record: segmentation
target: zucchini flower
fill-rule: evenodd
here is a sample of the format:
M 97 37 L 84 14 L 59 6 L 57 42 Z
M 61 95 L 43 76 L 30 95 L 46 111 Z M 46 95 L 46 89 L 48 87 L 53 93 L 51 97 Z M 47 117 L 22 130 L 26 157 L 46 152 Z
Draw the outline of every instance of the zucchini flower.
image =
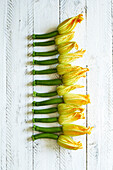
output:
M 62 126 L 63 131 L 64 135 L 73 136 L 77 136 L 87 134 L 91 134 L 91 130 L 95 127 L 88 127 L 88 128 L 83 126 L 72 124 L 66 124 Z
M 58 73 L 60 75 L 62 75 L 71 71 L 76 71 L 82 69 L 82 67 L 78 66 L 71 66 L 71 64 L 60 64 L 55 68 L 43 70 L 34 70 L 32 71 L 33 75 L 45 74 L 49 74 Z
M 89 95 L 74 94 L 68 94 L 70 93 L 66 94 L 62 97 L 61 98 L 57 97 L 59 98 L 55 98 L 39 102 L 35 101 L 32 102 L 32 105 L 35 106 L 42 106 L 46 105 L 59 104 L 65 102 L 63 103 L 70 104 L 74 104 L 76 106 L 80 106 L 85 105 L 89 103 L 90 103 Z
M 61 55 L 58 57 L 58 60 L 60 64 L 67 64 L 72 62 L 79 58 L 83 57 L 84 54 L 86 50 L 82 50 L 82 49 L 74 53 L 70 53 Z
M 33 97 L 52 97 L 57 95 L 62 96 L 67 93 L 71 91 L 72 90 L 76 89 L 77 88 L 82 88 L 85 86 L 78 85 L 64 86 L 66 85 L 62 85 L 58 86 L 56 91 L 54 91 L 46 93 L 38 93 L 34 91 L 33 92 Z
M 77 88 L 83 88 L 85 86 L 77 85 L 73 85 L 69 86 L 63 85 L 61 85 L 57 87 L 57 92 L 59 96 L 64 96 L 62 95 L 66 94 L 72 90 L 76 89 Z
M 38 139 L 45 138 L 47 138 L 57 140 L 58 145 L 62 146 L 64 148 L 72 150 L 82 149 L 83 147 L 82 148 L 82 143 L 79 142 L 81 141 L 77 142 L 76 142 L 71 138 L 69 136 L 63 135 L 58 136 L 57 134 L 47 133 L 42 133 L 38 134 L 32 135 L 32 140 L 34 141 Z
M 80 113 L 84 111 L 84 108 L 80 107 L 75 106 L 77 105 L 71 104 L 66 104 L 62 103 L 58 105 L 58 110 L 59 114 L 64 115 L 75 113 Z
M 58 139 L 58 144 L 63 147 L 67 149 L 74 150 L 80 149 L 84 148 L 82 147 L 82 143 L 79 142 L 81 141 L 77 142 L 73 140 L 73 139 L 66 135 L 60 135 Z
M 61 115 L 63 114 L 60 115 L 58 120 L 59 124 L 63 125 L 64 124 L 70 123 L 79 119 L 85 119 L 84 114 L 83 112 L 77 112 L 69 114 Z
M 72 85 L 78 81 L 81 77 L 86 77 L 85 71 L 86 72 L 90 70 L 87 68 L 81 68 L 80 66 L 80 68 L 74 71 L 69 72 L 65 74 L 62 76 L 62 80 L 64 85 Z
M 59 34 L 63 34 L 71 32 L 75 27 L 76 27 L 77 23 L 81 23 L 82 19 L 83 21 L 83 16 L 84 15 L 80 14 L 79 15 L 68 19 L 64 21 L 60 24 L 59 25 L 57 28 L 58 29 L 54 31 L 49 33 L 43 34 L 33 34 L 32 37 L 34 39 L 45 39 L 57 36 Z
M 65 42 L 70 42 L 68 41 L 72 40 L 73 36 L 74 38 L 74 33 L 76 32 L 68 32 L 70 33 L 66 33 L 61 35 L 57 35 L 55 38 L 55 44 L 57 45 L 61 44 Z
M 74 53 L 69 53 L 61 55 L 60 54 L 57 60 L 57 58 L 48 60 L 33 60 L 33 65 L 50 65 L 59 63 L 62 64 L 68 64 L 74 61 L 79 58 L 83 57 L 83 53 L 84 54 L 86 50 L 82 50 L 82 49 Z
M 62 75 L 67 73 L 71 71 L 76 71 L 81 69 L 83 67 L 77 66 L 73 66 L 70 64 L 60 64 L 58 65 L 57 66 L 57 71 L 59 75 Z
M 39 110 L 35 109 L 32 109 L 33 114 L 47 114 L 52 113 L 59 112 L 59 114 L 64 115 L 73 113 L 77 112 L 76 113 L 85 111 L 84 110 L 84 108 L 80 107 L 76 107 L 76 105 L 68 104 L 67 104 L 62 103 L 57 106 L 59 107 L 54 107 L 46 109 L 37 109 Z
M 64 124 L 64 125 L 57 127 L 41 127 L 34 125 L 32 129 L 35 131 L 37 131 L 47 133 L 56 133 L 61 132 L 65 135 L 72 136 L 77 136 L 87 134 L 91 134 L 91 132 L 94 127 L 88 127 L 88 128 L 84 126 L 72 124 Z
M 77 106 L 88 105 L 86 104 L 90 103 L 90 100 L 89 95 L 75 94 L 67 93 L 69 94 L 65 94 L 63 97 L 64 102 L 67 104 L 73 104 Z
M 72 48 L 76 47 L 75 48 L 77 51 L 78 49 L 78 44 L 75 42 L 66 42 L 61 44 L 60 43 L 57 47 L 57 51 L 58 49 L 59 54 L 65 54 L 72 50 Z
M 62 34 L 70 32 L 76 27 L 77 23 L 81 23 L 82 19 L 83 21 L 83 16 L 84 15 L 80 14 L 78 16 L 67 19 L 60 24 L 59 25 L 57 29 L 60 35 L 61 34 Z

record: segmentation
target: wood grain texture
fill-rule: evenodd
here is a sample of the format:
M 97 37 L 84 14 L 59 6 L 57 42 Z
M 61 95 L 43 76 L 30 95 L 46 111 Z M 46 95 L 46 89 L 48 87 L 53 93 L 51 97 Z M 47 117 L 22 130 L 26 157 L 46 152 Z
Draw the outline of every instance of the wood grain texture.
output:
M 59 23 L 59 4 L 58 6 L 59 1 L 57 0 L 38 0 L 40 1 L 35 1 L 34 8 L 34 33 L 44 33 L 56 30 L 57 26 Z M 52 169 L 58 170 L 59 168 L 59 147 L 56 141 L 51 139 L 41 139 L 34 142 L 34 170 L 39 169 L 39 170 L 44 169 L 45 169 L 54 170 Z M 56 89 L 56 85 L 55 87 L 49 86 L 51 87 L 43 86 L 35 86 L 34 89 L 35 91 L 40 92 L 48 92 L 52 91 Z M 49 75 L 36 75 L 35 74 L 34 79 L 53 79 L 58 77 L 58 75 L 56 74 L 53 74 Z M 34 50 L 37 51 L 45 51 L 54 50 L 55 48 L 54 44 L 53 46 L 45 47 L 35 47 Z M 50 66 L 34 66 L 35 69 L 39 70 L 43 70 L 49 68 L 53 68 L 57 65 L 54 65 Z M 57 123 L 38 123 L 38 125 L 43 126 L 56 126 L 59 124 Z M 57 113 L 53 113 L 55 114 L 41 115 L 35 115 L 35 117 L 53 117 L 57 116 Z M 52 56 L 50 57 L 34 57 L 38 60 L 42 60 L 49 59 L 57 57 L 58 56 Z M 37 97 L 33 100 L 40 101 L 45 100 L 50 98 L 41 98 Z M 42 108 L 46 108 L 46 106 L 42 106 L 44 107 L 39 107 Z M 37 133 L 39 132 L 34 132 Z
M 93 1 L 87 0 L 24 0 L 26 1 L 18 0 L 0 0 L 0 7 L 0 64 L 0 113 L 0 169 L 3 170 L 27 170 L 70 170 L 113 170 L 113 113 L 113 109 L 112 105 L 113 101 L 112 68 L 112 56 L 113 52 L 112 47 L 112 35 L 113 3 L 109 0 L 97 0 Z M 73 65 L 79 65 L 84 67 L 88 66 L 90 70 L 87 74 L 86 79 L 82 79 L 78 82 L 88 87 L 73 92 L 78 93 L 89 93 L 91 98 L 91 104 L 86 107 L 86 120 L 80 120 L 74 123 L 95 127 L 91 135 L 73 138 L 77 141 L 80 140 L 83 144 L 83 150 L 74 151 L 70 151 L 60 147 L 57 145 L 56 141 L 44 139 L 32 142 L 30 137 L 33 133 L 31 129 L 32 125 L 33 125 L 31 120 L 33 117 L 31 104 L 33 100 L 32 94 L 33 90 L 40 92 L 48 92 L 56 89 L 56 87 L 50 87 L 42 86 L 32 87 L 31 82 L 35 79 L 45 79 L 58 78 L 57 74 L 39 76 L 37 75 L 33 77 L 31 73 L 33 68 L 41 70 L 54 67 L 57 65 L 47 66 L 33 66 L 32 63 L 33 58 L 30 56 L 33 50 L 31 45 L 33 41 L 27 36 L 31 36 L 34 33 L 43 33 L 55 30 L 59 23 L 65 19 L 80 14 L 78 13 L 83 13 L 84 17 L 84 21 L 76 26 L 74 39 L 79 45 L 79 49 L 86 49 L 86 53 L 83 58 L 76 61 Z M 55 49 L 55 45 L 48 47 L 35 47 L 34 51 L 46 51 Z M 35 115 L 35 117 L 48 117 L 59 116 L 55 112 L 54 114 L 44 115 Z M 40 122 L 39 126 L 55 126 L 59 123 L 45 124 L 41 124 Z M 40 60 L 49 59 L 54 57 L 41 58 L 43 57 L 36 57 Z M 37 102 L 48 98 L 36 98 Z M 58 57 L 57 54 L 54 58 Z
M 1 19 L 0 20 L 1 29 L 0 30 L 0 35 L 1 39 L 0 44 L 0 49 L 1 53 L 0 58 L 0 97 L 1 95 L 0 100 L 0 114 L 1 112 L 0 117 L 0 147 L 1 145 L 0 150 L 0 168 L 1 170 L 6 169 L 6 125 L 5 127 L 6 121 L 6 52 L 4 47 L 5 41 L 5 37 L 4 39 L 5 34 L 4 29 L 5 24 L 4 21 L 5 3 L 7 2 L 4 1 L 0 1 L 0 7 L 4 10 L 0 10 Z
M 78 150 L 77 152 L 64 149 L 65 148 L 60 148 L 60 166 L 62 167 L 61 169 L 65 170 L 72 169 L 81 170 L 79 169 L 85 170 L 86 168 L 86 136 L 82 136 L 78 137 L 75 137 L 74 140 L 79 141 L 81 141 L 83 145 L 84 150 Z M 60 0 L 60 22 L 61 22 L 66 19 L 77 15 L 81 13 L 85 16 L 85 1 L 76 1 L 74 0 L 70 1 L 66 0 L 62 0 L 61 2 Z M 75 31 L 75 36 L 73 40 L 77 42 L 79 46 L 79 49 L 84 48 L 82 49 L 86 49 L 85 38 L 86 40 L 86 24 L 87 20 L 85 20 L 80 24 L 78 24 L 74 31 Z M 86 67 L 86 59 L 84 55 L 83 59 L 80 59 L 73 63 L 73 65 L 79 65 L 85 67 Z M 78 89 L 74 90 L 74 93 L 85 94 L 86 94 L 86 88 L 82 89 Z M 77 124 L 80 124 L 86 126 L 86 120 L 79 120 L 73 123 Z M 86 79 L 80 79 L 78 83 L 82 84 L 82 85 L 86 86 Z M 85 117 L 86 117 L 86 113 L 84 112 L 85 113 Z
M 27 37 L 29 33 L 32 34 L 31 29 L 34 25 L 30 21 L 34 22 L 32 18 L 27 18 L 31 15 L 33 15 L 31 3 L 31 1 L 13 1 L 9 0 L 3 2 L 2 8 L 3 12 L 2 16 L 4 17 L 2 33 L 1 38 L 3 35 L 3 51 L 1 61 L 2 61 L 2 65 L 1 69 L 5 72 L 2 75 L 3 81 L 2 93 L 4 93 L 3 98 L 5 105 L 1 103 L 3 106 L 3 115 L 1 121 L 2 121 L 1 126 L 1 131 L 2 147 L 1 169 L 5 170 L 26 169 L 32 169 L 32 143 L 26 139 L 32 135 L 32 131 L 29 131 L 30 124 L 27 124 L 27 122 L 30 118 L 27 112 L 32 109 L 27 107 L 28 103 L 32 103 L 32 99 L 29 100 L 28 96 L 29 92 L 28 81 L 33 81 L 33 75 L 32 77 L 27 73 L 28 69 L 27 62 L 29 61 L 27 57 Z M 29 68 L 30 71 L 30 65 Z M 3 62 L 2 60 L 3 57 Z M 4 64 L 5 61 L 5 66 Z
M 102 0 L 98 1 L 92 1 L 92 2 L 88 0 L 87 3 L 88 8 L 87 11 L 87 52 L 88 64 L 90 67 L 90 73 L 88 76 L 88 89 L 91 95 L 91 106 L 88 107 L 88 113 L 89 111 L 88 119 L 88 123 L 90 126 L 92 122 L 94 126 L 95 127 L 93 131 L 91 136 L 88 137 L 88 169 L 92 169 L 93 170 L 97 169 L 102 170 L 102 169 L 111 170 L 113 169 L 113 165 L 111 159 L 113 153 L 112 150 L 113 146 L 112 137 L 113 118 L 112 111 L 113 111 L 112 106 L 112 48 L 111 25 L 111 1 Z

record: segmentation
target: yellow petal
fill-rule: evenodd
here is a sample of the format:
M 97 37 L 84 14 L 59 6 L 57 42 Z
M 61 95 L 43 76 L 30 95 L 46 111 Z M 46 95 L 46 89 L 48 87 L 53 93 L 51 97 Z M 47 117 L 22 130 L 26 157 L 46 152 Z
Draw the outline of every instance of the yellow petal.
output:
M 59 35 L 58 34 L 55 38 L 55 44 L 58 45 L 62 43 L 67 42 L 71 40 L 72 40 L 72 39 L 74 36 L 74 32 L 70 32 L 65 34 Z
M 68 136 L 64 135 L 60 135 L 58 139 L 58 144 L 63 147 L 67 149 L 74 150 L 80 149 L 84 148 L 82 146 L 82 142 L 81 144 L 79 140 L 79 142 L 75 142 L 73 139 Z
M 59 96 L 62 96 L 67 93 L 71 91 L 72 90 L 73 90 L 77 88 L 83 88 L 85 86 L 77 85 L 73 85 L 69 86 L 63 85 L 61 85 L 57 87 L 57 92 Z
M 59 117 L 59 121 L 58 119 L 59 124 L 63 125 L 64 124 L 70 123 L 79 119 L 85 119 L 84 114 L 83 112 L 78 112 L 76 113 L 76 112 L 71 114 L 61 115 Z
M 79 23 L 83 20 L 83 16 L 84 15 L 80 14 L 78 16 L 67 19 L 60 24 L 59 25 L 57 29 L 60 35 L 61 34 L 62 34 L 70 32 L 76 27 L 77 23 Z
M 86 72 L 90 70 L 87 68 L 81 68 L 81 67 L 77 70 L 75 70 L 67 73 L 63 75 L 62 80 L 64 85 L 72 85 L 78 81 L 81 77 L 85 77 L 86 76 L 85 73 Z
M 63 97 L 65 103 L 68 104 L 73 104 L 77 106 L 80 106 L 85 105 L 91 102 L 90 101 L 89 95 L 75 94 L 67 93 L 69 94 L 65 94 Z
M 88 127 L 88 128 L 84 126 L 77 125 L 73 124 L 64 124 L 62 127 L 64 135 L 75 136 L 77 136 L 87 134 L 91 134 L 91 132 L 94 127 Z
M 65 54 L 69 52 L 74 46 L 76 50 L 77 48 L 78 50 L 78 44 L 75 42 L 64 42 L 66 43 L 59 44 L 57 47 L 59 54 Z
M 77 107 L 77 106 L 73 104 L 68 104 L 62 103 L 58 105 L 58 110 L 59 114 L 64 115 L 73 113 L 77 112 L 75 113 L 83 112 L 84 110 L 85 109 L 81 107 Z
M 57 71 L 59 75 L 62 75 L 71 71 L 76 71 L 82 68 L 83 67 L 77 66 L 73 66 L 70 64 L 61 64 L 57 65 Z
M 67 64 L 72 62 L 81 57 L 83 57 L 84 54 L 86 50 L 82 50 L 82 49 L 74 53 L 71 53 L 60 55 L 58 58 L 60 64 Z

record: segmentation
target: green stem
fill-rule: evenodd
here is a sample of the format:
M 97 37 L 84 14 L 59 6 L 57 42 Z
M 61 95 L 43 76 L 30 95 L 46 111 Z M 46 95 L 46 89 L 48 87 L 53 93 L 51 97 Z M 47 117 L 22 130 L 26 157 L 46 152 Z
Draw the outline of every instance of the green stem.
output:
M 44 39 L 53 37 L 57 35 L 58 35 L 58 31 L 57 30 L 49 33 L 43 34 L 33 34 L 32 37 L 34 39 Z
M 61 85 L 62 84 L 62 80 L 60 79 L 53 79 L 49 80 L 34 80 L 32 85 L 34 86 L 39 85 L 45 85 L 50 86 L 57 85 Z
M 33 123 L 39 122 L 46 123 L 50 123 L 57 122 L 58 121 L 58 117 L 54 117 L 50 118 L 34 118 L 32 119 Z
M 58 54 L 58 51 L 56 50 L 52 51 L 42 52 L 35 52 L 34 50 L 32 55 L 33 57 L 38 56 L 52 56 Z
M 51 69 L 41 70 L 34 70 L 32 71 L 33 75 L 44 74 L 48 74 L 57 73 L 57 69 L 55 68 Z
M 62 132 L 62 127 L 41 127 L 34 125 L 32 129 L 32 130 L 41 132 L 50 133 L 55 133 Z
M 34 106 L 40 106 L 49 105 L 63 103 L 63 101 L 64 103 L 63 98 L 53 98 L 55 99 L 51 99 L 39 102 L 33 101 L 32 104 Z
M 33 65 L 48 65 L 57 64 L 58 63 L 58 59 L 52 59 L 48 60 L 40 60 L 42 61 L 38 60 L 33 60 Z
M 38 139 L 45 138 L 47 138 L 57 140 L 59 136 L 55 134 L 47 133 L 39 133 L 41 134 L 32 135 L 32 140 L 34 141 Z
M 53 107 L 53 108 L 44 109 L 38 110 L 32 109 L 33 114 L 45 114 L 54 113 L 58 111 L 58 108 L 57 107 Z
M 33 97 L 50 97 L 58 95 L 57 91 L 50 92 L 48 93 L 38 93 L 34 91 L 33 92 Z
M 33 46 L 35 47 L 36 46 L 45 46 L 54 45 L 55 43 L 55 41 L 53 40 L 49 41 L 41 42 L 33 42 Z

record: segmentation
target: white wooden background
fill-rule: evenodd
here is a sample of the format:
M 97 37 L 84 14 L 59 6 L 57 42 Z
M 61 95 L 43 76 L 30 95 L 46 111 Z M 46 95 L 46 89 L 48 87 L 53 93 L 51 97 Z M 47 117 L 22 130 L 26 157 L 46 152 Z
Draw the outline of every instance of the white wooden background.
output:
M 112 94 L 112 14 L 112 4 L 111 0 L 0 0 L 0 111 L 0 166 L 1 170 L 113 170 L 113 125 Z M 74 16 L 82 12 L 84 16 L 84 21 L 76 27 L 75 38 L 80 46 L 80 48 L 86 49 L 87 51 L 83 59 L 78 62 L 79 64 L 88 65 L 90 71 L 84 81 L 86 85 L 85 93 L 89 93 L 91 97 L 91 104 L 86 107 L 86 120 L 82 120 L 81 123 L 87 126 L 91 125 L 95 127 L 91 135 L 74 138 L 78 141 L 80 139 L 83 144 L 83 150 L 74 151 L 70 151 L 59 147 L 54 140 L 39 140 L 33 143 L 30 138 L 33 132 L 31 130 L 32 124 L 31 120 L 33 116 L 31 111 L 32 109 L 31 103 L 33 99 L 31 95 L 33 90 L 31 83 L 34 79 L 30 73 L 33 68 L 31 62 L 33 58 L 29 55 L 32 53 L 33 48 L 27 45 L 32 43 L 32 40 L 27 39 L 27 36 L 36 33 L 45 33 L 54 30 L 60 22 L 69 17 Z M 34 87 L 34 90 L 42 91 L 50 90 L 51 87 Z M 55 74 L 50 76 L 42 76 L 41 79 L 59 77 Z M 35 68 L 40 69 L 50 68 L 41 66 Z M 43 50 L 52 49 L 54 48 L 52 46 L 48 48 L 43 48 Z M 38 52 L 42 50 L 42 48 L 38 48 Z M 54 114 L 48 116 L 56 116 Z M 35 78 L 41 78 L 37 76 Z

